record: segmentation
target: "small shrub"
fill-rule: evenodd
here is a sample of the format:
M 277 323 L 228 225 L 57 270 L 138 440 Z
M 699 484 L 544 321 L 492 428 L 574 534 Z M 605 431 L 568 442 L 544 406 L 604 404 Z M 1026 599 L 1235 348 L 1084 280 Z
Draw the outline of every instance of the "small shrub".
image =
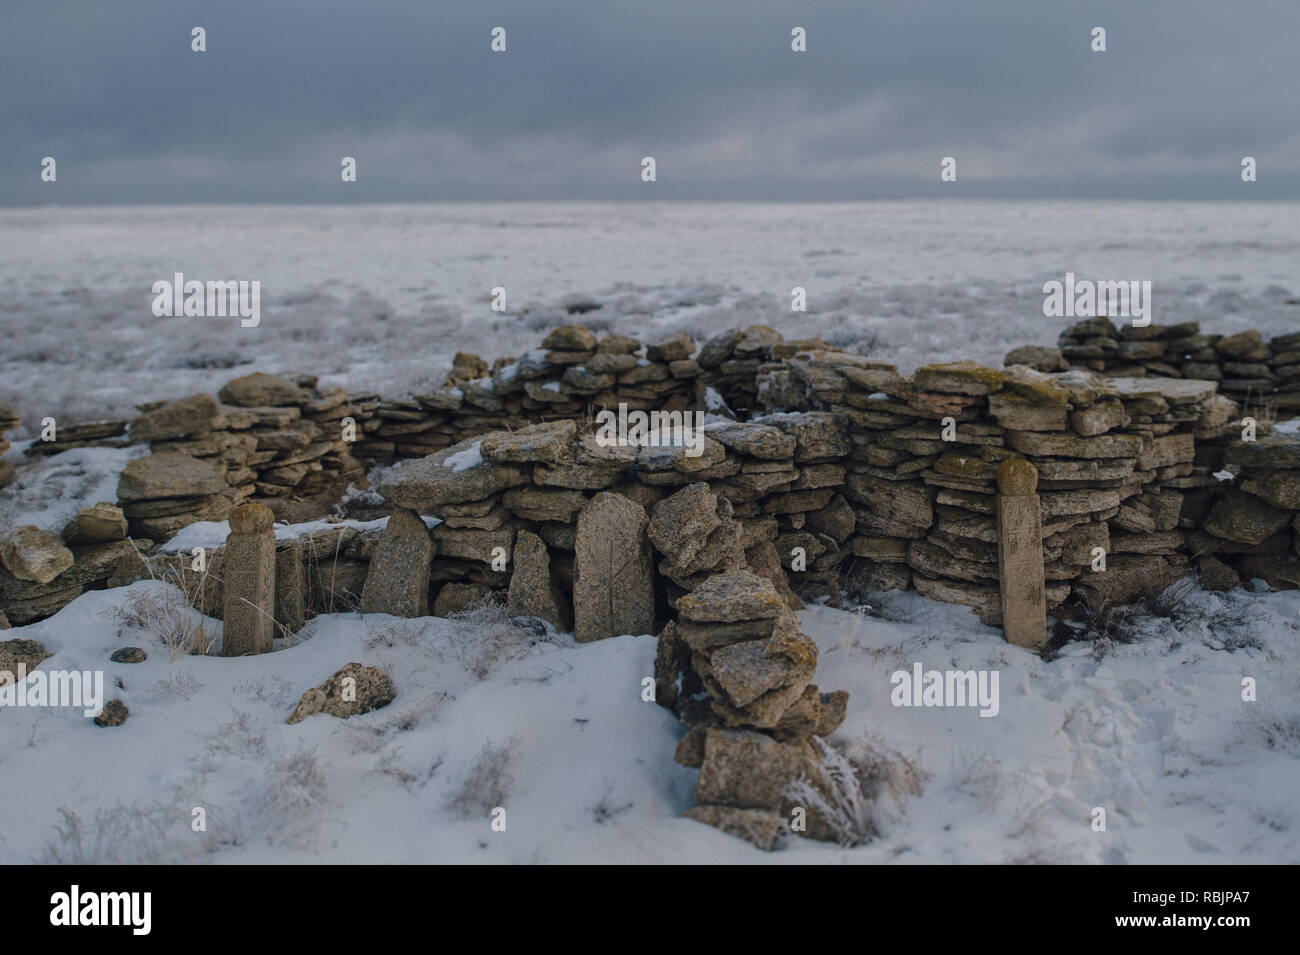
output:
M 480 818 L 488 815 L 496 808 L 504 805 L 514 784 L 513 771 L 517 756 L 518 738 L 512 736 L 498 745 L 488 740 L 479 754 L 464 781 L 447 802 L 447 808 L 457 812 L 466 818 Z
M 1053 635 L 1052 649 L 1072 640 L 1092 642 L 1095 656 L 1099 658 L 1115 644 L 1130 643 L 1152 630 L 1152 623 L 1166 620 L 1182 632 L 1199 632 L 1210 647 L 1232 651 L 1248 647 L 1262 648 L 1257 625 L 1262 610 L 1247 603 L 1240 594 L 1208 594 L 1200 590 L 1194 578 L 1185 577 L 1160 590 L 1152 590 L 1131 604 L 1115 606 L 1104 596 L 1090 596 L 1086 593 L 1081 602 L 1082 625 L 1073 626 L 1062 621 L 1057 623 Z
M 881 745 L 877 740 L 865 737 L 846 747 L 835 747 L 820 738 L 815 738 L 821 754 L 816 779 L 805 776 L 786 786 L 785 795 L 824 820 L 835 834 L 840 844 L 847 847 L 862 845 L 876 837 L 886 816 L 893 814 L 907 796 L 921 794 L 924 775 L 914 761 Z
M 177 812 L 176 808 L 155 803 L 145 807 L 120 805 L 96 811 L 93 819 L 84 822 L 79 814 L 65 806 L 58 807 L 63 821 L 55 825 L 56 834 L 48 841 L 36 860 L 40 865 L 97 865 L 180 864 L 196 862 L 205 850 L 205 845 L 191 837 L 187 814 Z

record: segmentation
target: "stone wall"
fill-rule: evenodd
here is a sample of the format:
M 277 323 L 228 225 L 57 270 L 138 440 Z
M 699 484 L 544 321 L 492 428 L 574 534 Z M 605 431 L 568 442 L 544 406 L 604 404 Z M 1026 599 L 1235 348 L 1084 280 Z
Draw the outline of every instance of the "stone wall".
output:
M 1107 318 L 1083 320 L 1063 332 L 1060 338 L 1061 356 L 1072 365 L 1115 377 L 1168 377 L 1216 381 L 1222 394 L 1253 405 L 1268 405 L 1285 412 L 1300 410 L 1300 332 L 1264 340 L 1257 331 L 1249 330 L 1229 336 L 1202 333 L 1197 322 L 1172 325 L 1118 328 Z
M 219 393 L 145 405 L 134 421 L 62 428 L 57 443 L 35 442 L 31 451 L 94 443 L 147 442 L 152 453 L 127 465 L 117 494 L 133 537 L 161 541 L 195 520 L 225 520 L 241 502 L 264 502 L 283 521 L 327 514 L 372 465 L 395 461 L 432 474 L 446 458 L 483 453 L 510 470 L 512 482 L 460 500 L 389 499 L 439 517 L 429 606 L 443 611 L 509 586 L 511 572 L 482 559 L 482 545 L 503 542 L 524 525 L 545 544 L 562 591 L 572 591 L 577 514 L 597 491 L 616 490 L 650 506 L 675 488 L 705 482 L 746 529 L 746 549 L 763 544 L 766 564 L 783 568 L 779 583 L 808 597 L 838 601 L 842 586 L 879 590 L 911 587 L 940 600 L 970 605 L 990 625 L 1000 622 L 993 477 L 1001 461 L 1023 456 L 1038 468 L 1048 606 L 1057 609 L 1073 595 L 1122 601 L 1198 567 L 1222 585 L 1247 575 L 1287 581 L 1296 535 L 1283 517 L 1294 513 L 1292 438 L 1270 435 L 1262 418 L 1259 451 L 1242 441 L 1239 402 L 1218 392 L 1225 382 L 1239 394 L 1249 362 L 1268 364 L 1278 388 L 1290 386 L 1293 335 L 1264 344 L 1258 335 L 1202 336 L 1194 325 L 1117 330 L 1103 318 L 1080 323 L 1065 333 L 1063 349 L 1017 348 L 1001 370 L 966 363 L 926 366 L 907 376 L 888 363 L 831 349 L 821 340 L 787 341 L 764 325 L 725 332 L 699 347 L 681 332 L 645 345 L 620 334 L 598 338 L 580 325 L 555 330 L 533 353 L 492 363 L 461 353 L 441 390 L 394 399 L 319 387 L 313 375 L 256 373 L 230 381 Z M 621 404 L 632 410 L 708 410 L 714 415 L 699 458 L 675 449 L 600 449 L 589 433 L 593 412 Z M 575 442 L 571 460 L 506 462 L 507 433 L 541 423 L 571 427 Z M 0 598 L 51 613 L 63 604 L 0 568 Z M 681 575 L 666 574 L 658 612 L 680 587 Z M 1184 377 L 1208 371 L 1212 351 L 1224 379 Z M 71 599 L 81 590 L 52 581 L 48 586 Z

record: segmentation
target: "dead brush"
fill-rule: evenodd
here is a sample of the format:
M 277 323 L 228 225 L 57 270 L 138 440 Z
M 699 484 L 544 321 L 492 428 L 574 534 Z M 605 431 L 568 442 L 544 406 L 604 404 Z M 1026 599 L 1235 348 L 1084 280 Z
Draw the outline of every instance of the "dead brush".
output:
M 1066 642 L 1083 641 L 1092 643 L 1098 657 L 1115 644 L 1130 644 L 1149 631 L 1153 623 L 1166 620 L 1181 632 L 1201 632 L 1211 646 L 1228 650 L 1262 646 L 1252 631 L 1261 611 L 1234 596 L 1221 595 L 1208 602 L 1203 598 L 1194 577 L 1184 577 L 1161 589 L 1154 588 L 1129 604 L 1113 604 L 1108 595 L 1085 591 L 1080 602 L 1082 621 L 1078 626 L 1058 620 L 1051 649 L 1057 649 Z
M 466 818 L 477 818 L 486 817 L 499 807 L 503 807 L 514 784 L 514 766 L 518 755 L 519 739 L 512 735 L 500 744 L 487 740 L 462 783 L 448 798 L 446 806 Z
M 124 605 L 111 608 L 108 612 L 122 623 L 148 632 L 168 648 L 172 662 L 186 654 L 205 655 L 211 653 L 216 638 L 209 628 L 208 619 L 200 609 L 211 572 L 206 568 L 201 572 L 187 572 L 181 557 L 174 566 L 167 561 L 157 574 L 154 566 L 136 547 L 136 552 L 152 580 L 167 587 L 136 590 L 128 594 Z
M 787 785 L 783 794 L 827 824 L 840 844 L 848 848 L 865 844 L 876 837 L 885 818 L 898 812 L 904 799 L 922 793 L 925 775 L 915 761 L 883 745 L 874 738 L 864 737 L 847 746 L 835 746 L 815 736 L 821 754 L 815 777 L 806 774 Z

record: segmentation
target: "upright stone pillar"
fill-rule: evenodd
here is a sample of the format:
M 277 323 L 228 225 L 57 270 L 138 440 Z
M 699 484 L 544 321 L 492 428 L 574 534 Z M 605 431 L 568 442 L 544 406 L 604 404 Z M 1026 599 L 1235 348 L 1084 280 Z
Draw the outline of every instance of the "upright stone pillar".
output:
M 997 471 L 998 492 L 996 502 L 998 539 L 1000 598 L 1004 633 L 1008 642 L 1029 649 L 1040 649 L 1047 641 L 1044 562 L 1043 556 L 1041 510 L 1037 490 L 1038 476 L 1036 468 L 1026 460 L 1015 459 L 1002 462 Z
M 263 504 L 245 503 L 234 509 L 230 519 L 231 532 L 227 539 L 224 554 L 224 624 L 223 655 L 232 656 L 270 652 L 273 648 L 274 632 L 276 559 L 273 512 Z
M 306 624 L 306 615 L 308 586 L 303 556 L 303 544 L 299 541 L 290 541 L 277 547 L 276 556 L 275 591 L 276 621 L 290 633 L 297 633 Z
M 625 634 L 644 634 L 653 632 L 654 616 L 653 564 L 647 529 L 649 520 L 643 507 L 616 493 L 602 492 L 595 495 L 578 514 L 575 543 L 574 631 L 577 642 L 588 642 Z
M 369 565 L 362 592 L 362 613 L 382 613 L 411 618 L 427 616 L 431 566 L 435 545 L 428 528 L 421 517 L 412 509 L 395 507 L 380 537 Z

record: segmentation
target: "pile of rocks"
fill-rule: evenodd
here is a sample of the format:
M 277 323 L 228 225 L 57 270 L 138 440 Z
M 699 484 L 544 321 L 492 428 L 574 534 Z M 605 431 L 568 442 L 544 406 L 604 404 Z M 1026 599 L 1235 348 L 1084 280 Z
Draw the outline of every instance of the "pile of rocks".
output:
M 153 544 L 147 540 L 133 542 L 126 540 L 127 522 L 125 515 L 115 505 L 106 502 L 81 509 L 60 535 L 33 525 L 20 526 L 7 532 L 0 540 L 0 619 L 14 625 L 23 625 L 52 615 L 87 590 L 120 585 L 141 565 L 137 547 L 147 551 Z
M 443 390 L 380 403 L 377 413 L 384 423 L 366 431 L 366 440 L 357 453 L 370 460 L 383 461 L 436 451 L 478 435 L 525 424 L 565 419 L 582 420 L 592 408 L 616 408 L 621 404 L 631 410 L 682 411 L 697 405 L 695 380 L 703 369 L 691 358 L 696 348 L 687 332 L 672 333 L 644 346 L 632 337 L 610 334 L 601 339 L 583 325 L 555 328 L 538 348 L 517 358 L 499 358 L 491 367 L 476 354 L 457 353 Z
M 362 476 L 364 470 L 352 455 L 348 417 L 360 428 L 374 406 L 349 397 L 343 389 L 316 390 L 317 378 L 308 375 L 284 376 L 256 373 L 229 381 L 216 398 L 204 394 L 142 406 L 142 414 L 129 424 L 132 441 L 149 443 L 152 455 L 128 462 L 117 491 L 135 534 L 164 540 L 196 520 L 225 520 L 235 506 L 249 500 L 265 503 L 282 519 L 316 515 L 337 501 L 348 483 Z
M 770 850 L 795 806 L 786 788 L 801 776 L 817 779 L 818 749 L 813 738 L 831 733 L 844 721 L 847 693 L 822 694 L 814 683 L 818 656 L 817 647 L 801 630 L 797 619 L 771 580 L 744 569 L 732 569 L 707 577 L 677 601 L 678 619 L 666 625 L 660 636 L 656 665 L 656 701 L 677 713 L 690 729 L 677 746 L 674 759 L 682 765 L 700 769 L 693 808 L 685 814 Z M 810 817 L 807 834 L 827 839 L 827 822 Z
M 521 581 L 515 589 L 520 606 L 533 597 L 551 597 L 554 584 L 571 593 L 579 513 L 589 501 L 587 492 L 613 486 L 621 480 L 620 468 L 598 453 L 593 444 L 578 443 L 576 424 L 567 419 L 469 439 L 419 460 L 400 462 L 385 474 L 375 489 L 391 504 L 440 519 L 432 531 L 434 550 L 427 572 L 437 590 L 432 612 L 445 616 L 478 602 L 493 590 L 510 587 L 518 533 L 527 530 L 521 554 L 526 551 L 531 582 Z M 573 614 L 567 600 L 526 615 L 544 617 L 567 630 Z
M 713 337 L 701 348 L 696 360 L 704 372 L 701 383 L 706 387 L 705 406 L 710 410 L 746 417 L 764 410 L 775 411 L 811 410 L 801 389 L 792 385 L 792 371 L 787 360 L 802 351 L 829 350 L 829 346 L 820 339 L 785 340 L 776 330 L 764 325 L 755 325 L 742 329 L 731 329 Z
M 24 455 L 30 457 L 47 456 L 78 448 L 95 447 L 126 447 L 134 441 L 127 434 L 129 421 L 105 419 L 67 424 L 56 422 L 53 441 L 42 439 L 31 442 L 24 450 Z
M 6 432 L 16 430 L 20 423 L 20 415 L 6 402 L 0 400 L 0 488 L 5 486 L 12 482 L 14 474 L 14 467 L 12 462 L 4 460 L 4 455 L 10 450 L 11 445 L 5 438 Z
M 1198 322 L 1117 328 L 1108 318 L 1082 320 L 1061 333 L 1060 355 L 1073 366 L 1089 369 L 1111 377 L 1160 377 L 1197 379 L 1218 382 L 1220 392 L 1247 404 L 1266 404 L 1283 411 L 1300 410 L 1300 332 L 1265 341 L 1258 331 L 1250 330 L 1231 335 L 1201 334 Z M 1018 363 L 1023 357 L 1021 348 L 1007 356 L 1007 364 Z
M 727 450 L 726 474 L 711 478 L 713 490 L 731 504 L 734 515 L 749 527 L 747 550 L 759 541 L 772 541 L 772 547 L 762 549 L 767 563 L 778 562 L 800 595 L 808 599 L 826 598 L 834 605 L 840 604 L 840 581 L 837 568 L 847 554 L 855 523 L 852 510 L 841 491 L 846 479 L 845 457 L 851 447 L 847 420 L 842 415 L 823 411 L 772 413 L 734 424 L 711 425 L 705 433 Z M 751 563 L 760 558 L 750 554 Z
M 1300 565 L 1295 556 L 1300 550 L 1300 435 L 1270 434 L 1248 442 L 1235 437 L 1223 447 L 1224 478 L 1233 473 L 1235 478 L 1222 482 L 1229 489 L 1210 503 L 1199 531 L 1189 534 L 1189 547 L 1198 557 L 1203 586 L 1213 589 L 1228 589 L 1244 579 L 1262 578 L 1272 586 L 1284 589 L 1300 588 Z

